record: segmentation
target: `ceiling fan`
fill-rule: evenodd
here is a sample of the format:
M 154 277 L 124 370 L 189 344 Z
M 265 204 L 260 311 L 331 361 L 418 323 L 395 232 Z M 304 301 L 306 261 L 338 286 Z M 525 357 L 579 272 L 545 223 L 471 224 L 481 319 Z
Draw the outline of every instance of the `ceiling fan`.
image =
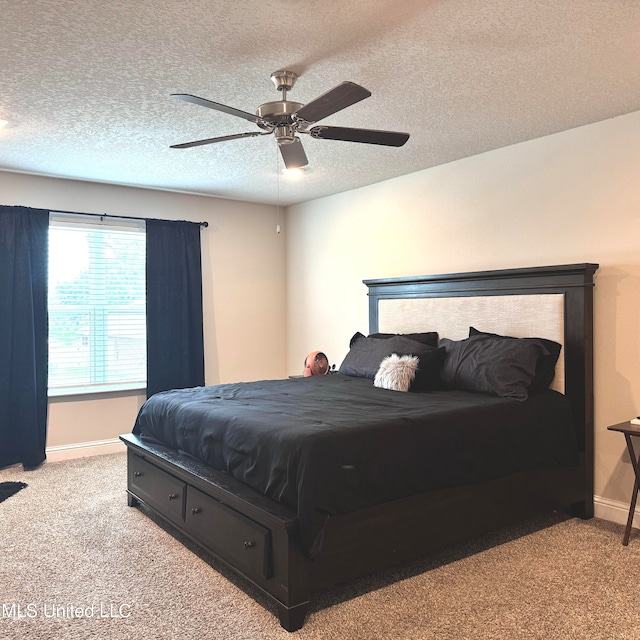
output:
M 173 145 L 170 147 L 181 149 L 244 138 L 274 134 L 287 169 L 298 168 L 308 165 L 308 160 L 298 134 L 306 134 L 317 139 L 335 140 L 400 147 L 409 139 L 409 134 L 400 132 L 319 125 L 311 126 L 319 121 L 372 95 L 368 90 L 352 82 L 345 81 L 305 105 L 300 103 L 287 100 L 287 92 L 292 89 L 298 77 L 296 73 L 286 70 L 279 70 L 270 75 L 276 87 L 282 94 L 282 100 L 265 103 L 259 106 L 254 114 L 189 94 L 172 94 L 171 97 L 233 115 L 255 123 L 262 131 L 246 132 Z

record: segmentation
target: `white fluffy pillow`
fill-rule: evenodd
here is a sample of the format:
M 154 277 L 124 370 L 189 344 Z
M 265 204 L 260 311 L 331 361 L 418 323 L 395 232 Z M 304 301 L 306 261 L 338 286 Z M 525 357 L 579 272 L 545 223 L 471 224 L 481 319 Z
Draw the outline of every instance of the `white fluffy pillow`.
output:
M 407 355 L 400 356 L 394 353 L 384 358 L 374 378 L 374 386 L 397 391 L 408 391 L 415 377 L 418 368 L 419 360 L 417 356 Z

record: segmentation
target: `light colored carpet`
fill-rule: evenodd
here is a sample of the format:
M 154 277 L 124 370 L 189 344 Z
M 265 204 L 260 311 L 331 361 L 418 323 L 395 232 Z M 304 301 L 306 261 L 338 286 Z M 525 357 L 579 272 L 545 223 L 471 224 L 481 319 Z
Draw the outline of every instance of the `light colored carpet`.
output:
M 292 635 L 282 629 L 269 602 L 190 544 L 186 547 L 143 511 L 126 505 L 126 455 L 114 454 L 47 464 L 29 473 L 18 467 L 0 470 L 0 481 L 25 481 L 29 486 L 0 504 L 0 638 L 14 640 L 75 639 L 278 640 L 293 638 L 304 640 L 552 639 L 617 640 L 640 638 L 640 611 L 635 594 L 640 563 L 640 535 L 634 534 L 627 548 L 621 545 L 622 527 L 598 520 L 584 521 L 553 516 L 505 531 L 417 563 L 324 591 L 315 597 L 304 628 Z M 90 617 L 67 617 L 81 612 Z

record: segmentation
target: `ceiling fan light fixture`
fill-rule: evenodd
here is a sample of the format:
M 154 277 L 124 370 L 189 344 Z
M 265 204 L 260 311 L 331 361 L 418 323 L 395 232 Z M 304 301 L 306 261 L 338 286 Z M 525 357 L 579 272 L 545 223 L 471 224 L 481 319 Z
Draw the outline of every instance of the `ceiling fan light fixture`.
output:
M 299 178 L 306 173 L 308 167 L 291 167 L 293 168 L 282 167 L 281 173 L 288 179 L 294 180 Z

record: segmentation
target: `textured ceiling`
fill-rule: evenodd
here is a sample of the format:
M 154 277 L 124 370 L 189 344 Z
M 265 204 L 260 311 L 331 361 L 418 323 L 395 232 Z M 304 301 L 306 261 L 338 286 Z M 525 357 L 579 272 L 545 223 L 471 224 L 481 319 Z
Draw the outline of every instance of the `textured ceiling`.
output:
M 0 170 L 12 171 L 205 194 L 257 202 L 291 204 L 355 188 L 508 145 L 640 110 L 640 3 L 636 0 L 333 0 L 244 0 L 0 0 L 0 118 L 10 121 L 0 132 Z M 169 98 L 170 93 L 190 93 L 252 113 L 260 103 L 280 99 L 269 74 L 284 67 L 301 75 L 289 99 L 305 104 L 346 79 L 370 89 L 373 96 L 323 120 L 320 124 L 406 131 L 412 136 L 404 147 L 394 148 L 302 137 L 310 165 L 301 177 L 275 179 L 280 161 L 274 137 L 263 136 L 180 150 L 168 148 L 171 144 L 255 130 L 257 126 L 240 118 Z

